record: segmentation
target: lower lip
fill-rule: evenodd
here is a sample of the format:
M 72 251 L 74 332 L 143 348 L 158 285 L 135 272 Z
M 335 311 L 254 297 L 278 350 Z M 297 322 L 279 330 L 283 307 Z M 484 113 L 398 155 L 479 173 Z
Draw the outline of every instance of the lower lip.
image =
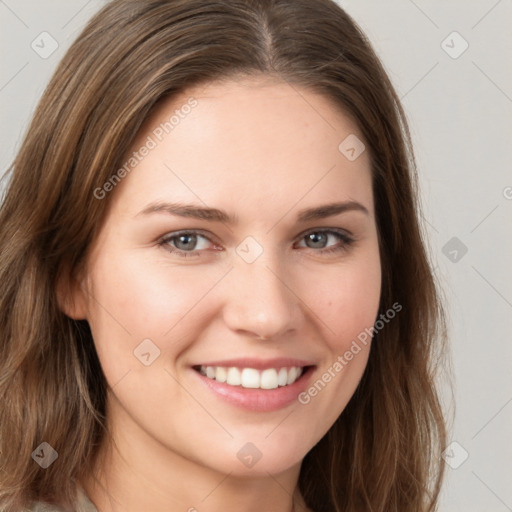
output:
M 257 412 L 269 412 L 278 410 L 286 407 L 298 400 L 298 395 L 306 389 L 310 377 L 315 368 L 311 366 L 307 368 L 298 380 L 289 385 L 267 390 L 262 389 L 246 388 L 239 386 L 233 386 L 208 378 L 197 371 L 193 369 L 192 370 L 210 390 L 216 394 L 219 398 L 240 408 Z

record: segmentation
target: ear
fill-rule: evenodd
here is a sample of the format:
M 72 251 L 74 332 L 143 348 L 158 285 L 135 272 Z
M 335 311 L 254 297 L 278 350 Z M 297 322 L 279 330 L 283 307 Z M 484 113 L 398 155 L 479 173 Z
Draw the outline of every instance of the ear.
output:
M 56 295 L 59 309 L 69 317 L 75 320 L 82 320 L 87 319 L 87 308 L 86 293 L 83 287 L 84 282 L 79 276 L 75 276 L 68 266 L 64 266 L 59 273 L 56 282 Z

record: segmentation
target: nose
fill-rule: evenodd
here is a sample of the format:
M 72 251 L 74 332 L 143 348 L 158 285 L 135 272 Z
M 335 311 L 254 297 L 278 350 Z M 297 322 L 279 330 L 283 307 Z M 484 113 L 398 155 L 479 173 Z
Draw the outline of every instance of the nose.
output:
M 258 339 L 273 340 L 277 341 L 300 329 L 303 321 L 302 306 L 300 298 L 294 293 L 294 284 L 292 274 L 276 256 L 262 256 L 250 264 L 238 258 L 234 261 L 234 267 L 228 277 L 228 282 L 224 283 L 223 294 L 224 301 L 223 314 L 225 323 L 234 333 Z

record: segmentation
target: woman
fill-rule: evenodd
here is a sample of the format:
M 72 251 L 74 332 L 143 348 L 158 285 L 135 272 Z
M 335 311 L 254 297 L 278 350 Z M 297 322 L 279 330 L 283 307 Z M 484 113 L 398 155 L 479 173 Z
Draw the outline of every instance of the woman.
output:
M 391 84 L 367 40 L 350 17 L 331 0 L 143 1 L 113 0 L 92 19 L 64 57 L 43 96 L 15 162 L 0 214 L 2 395 L 0 503 L 2 510 L 169 511 L 265 510 L 274 511 L 435 511 L 443 474 L 440 456 L 445 444 L 445 425 L 434 382 L 435 365 L 445 336 L 443 313 L 420 231 L 414 163 L 405 116 Z

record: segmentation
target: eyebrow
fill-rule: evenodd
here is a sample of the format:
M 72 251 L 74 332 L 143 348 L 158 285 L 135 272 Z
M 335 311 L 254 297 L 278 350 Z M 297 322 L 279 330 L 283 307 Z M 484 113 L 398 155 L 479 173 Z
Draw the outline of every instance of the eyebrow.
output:
M 202 207 L 197 205 L 191 204 L 160 202 L 155 202 L 148 205 L 135 216 L 157 213 L 164 213 L 172 215 L 234 225 L 238 224 L 239 218 L 237 215 L 231 216 L 226 211 L 215 208 Z M 297 217 L 297 222 L 305 222 L 313 220 L 318 220 L 351 211 L 359 211 L 369 216 L 369 210 L 362 204 L 356 201 L 346 201 L 327 204 L 305 209 L 299 211 Z

